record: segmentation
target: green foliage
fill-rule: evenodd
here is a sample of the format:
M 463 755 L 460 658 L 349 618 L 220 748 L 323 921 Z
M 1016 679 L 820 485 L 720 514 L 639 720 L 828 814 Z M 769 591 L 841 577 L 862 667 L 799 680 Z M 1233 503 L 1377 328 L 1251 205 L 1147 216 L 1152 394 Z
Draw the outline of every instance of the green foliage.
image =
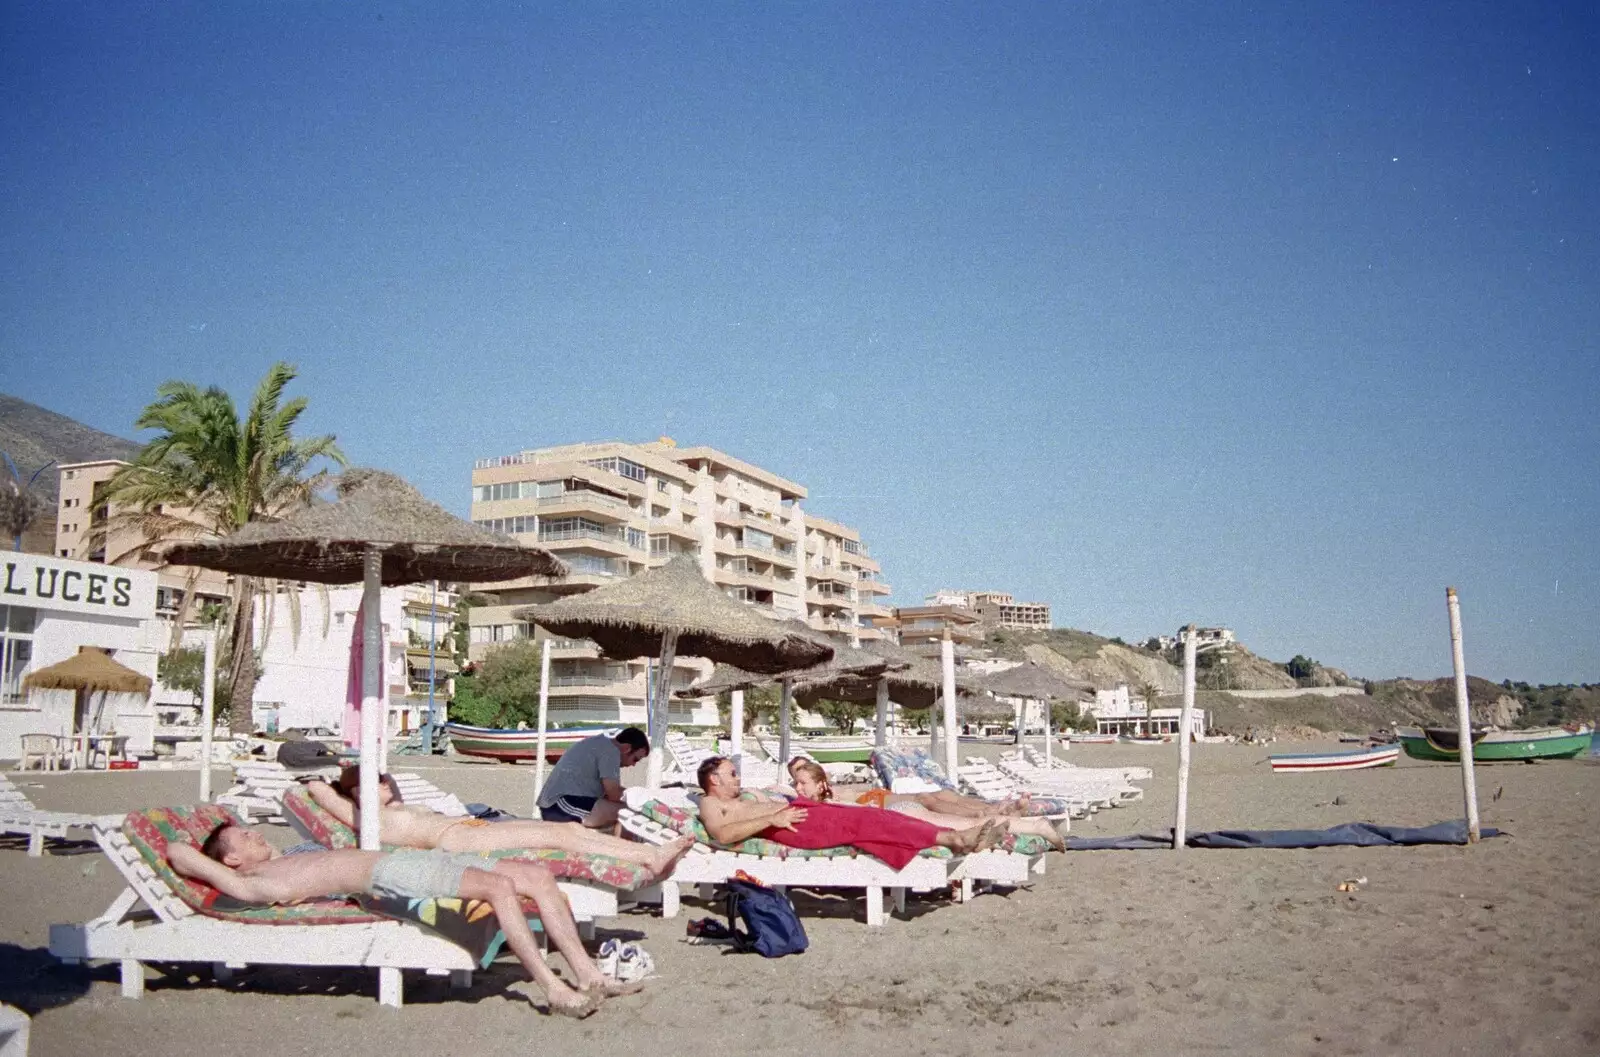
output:
M 758 726 L 764 725 L 771 729 L 778 727 L 778 713 L 782 690 L 776 686 L 763 686 L 744 691 L 744 734 L 753 733 Z M 717 695 L 717 706 L 722 729 L 731 731 L 731 692 L 724 691 Z M 794 723 L 797 710 L 791 700 L 790 711 L 790 722 Z
M 1312 659 L 1303 655 L 1297 654 L 1283 667 L 1286 673 L 1298 681 L 1308 680 L 1314 677 L 1317 671 L 1321 667 L 1319 663 Z
M 320 463 L 345 464 L 333 435 L 296 439 L 292 430 L 308 404 L 304 397 L 284 401 L 285 387 L 297 376 L 294 366 L 278 361 L 259 384 L 243 417 L 239 414 L 230 395 L 219 387 L 202 388 L 188 381 L 167 381 L 158 388 L 159 399 L 145 407 L 134 424 L 136 429 L 157 431 L 154 439 L 108 481 L 101 499 L 111 513 L 94 525 L 88 537 L 91 548 L 129 541 L 134 545 L 119 553 L 107 552 L 109 563 L 123 562 L 149 547 L 224 537 L 254 521 L 278 519 L 308 504 L 329 479 L 326 469 L 312 469 Z M 235 600 L 226 641 L 233 646 L 226 682 L 246 701 L 252 700 L 259 665 L 253 649 L 254 598 L 260 588 L 255 577 L 235 577 Z M 186 622 L 195 592 L 191 578 L 175 623 L 180 628 Z M 231 724 L 236 733 L 250 732 L 250 709 L 241 709 Z
M 816 702 L 810 709 L 827 719 L 842 735 L 852 733 L 857 722 L 876 715 L 875 705 L 866 705 L 828 699 L 823 699 Z
M 542 648 L 532 639 L 520 639 L 502 646 L 489 653 L 474 671 L 457 676 L 455 695 L 449 707 L 449 715 L 453 719 L 476 726 L 514 728 L 519 722 L 532 726 L 537 723 Z
M 194 704 L 201 703 L 204 690 L 204 670 L 205 650 L 200 647 L 179 647 L 159 657 L 157 664 L 157 678 L 164 688 L 189 693 Z M 226 642 L 219 644 L 213 705 L 214 719 L 218 721 L 229 721 L 232 714 L 233 687 L 230 675 L 232 666 Z M 259 652 L 255 659 L 258 666 L 261 658 Z
M 1076 730 L 1093 732 L 1097 729 L 1096 720 L 1092 713 L 1085 711 L 1081 713 L 1075 704 L 1056 703 L 1051 706 L 1051 720 L 1053 729 L 1057 731 Z

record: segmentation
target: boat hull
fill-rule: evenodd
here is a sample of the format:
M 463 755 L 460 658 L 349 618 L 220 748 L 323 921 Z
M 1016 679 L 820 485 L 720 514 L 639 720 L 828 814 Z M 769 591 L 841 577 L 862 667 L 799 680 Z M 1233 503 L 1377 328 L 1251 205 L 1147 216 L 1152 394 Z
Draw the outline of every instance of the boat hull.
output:
M 1400 751 L 1399 746 L 1386 746 L 1374 748 L 1324 753 L 1296 754 L 1272 754 L 1269 758 L 1273 772 L 1296 773 L 1355 770 L 1392 766 L 1396 764 Z
M 1498 731 L 1485 734 L 1473 742 L 1472 751 L 1474 762 L 1513 762 L 1544 759 L 1572 758 L 1589 749 L 1591 735 L 1589 731 L 1572 732 L 1559 728 L 1519 731 Z M 1407 755 L 1417 759 L 1437 761 L 1460 761 L 1459 744 L 1443 743 L 1427 731 L 1413 728 L 1397 730 L 1397 736 Z
M 537 757 L 538 731 L 483 728 L 451 722 L 444 726 L 450 737 L 451 748 L 458 754 L 507 762 L 532 761 Z M 598 734 L 616 734 L 620 727 L 591 727 L 546 731 L 546 761 L 557 761 L 565 750 L 585 738 Z

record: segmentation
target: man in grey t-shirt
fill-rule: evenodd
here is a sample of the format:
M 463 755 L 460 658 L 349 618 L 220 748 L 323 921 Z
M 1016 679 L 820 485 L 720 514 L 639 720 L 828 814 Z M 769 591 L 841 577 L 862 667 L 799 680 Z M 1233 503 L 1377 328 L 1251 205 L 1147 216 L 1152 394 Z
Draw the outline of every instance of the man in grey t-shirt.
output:
M 539 794 L 538 803 L 543 820 L 553 822 L 577 822 L 592 828 L 610 827 L 616 823 L 623 796 L 620 771 L 648 757 L 649 743 L 645 733 L 629 726 L 613 737 L 602 734 L 583 739 L 563 753 Z

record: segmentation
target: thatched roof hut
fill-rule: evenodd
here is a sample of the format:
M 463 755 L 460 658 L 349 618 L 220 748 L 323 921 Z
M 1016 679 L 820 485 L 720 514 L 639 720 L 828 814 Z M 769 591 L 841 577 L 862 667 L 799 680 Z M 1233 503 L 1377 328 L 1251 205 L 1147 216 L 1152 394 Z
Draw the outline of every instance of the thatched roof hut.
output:
M 677 633 L 676 653 L 726 663 L 757 675 L 777 675 L 820 664 L 833 657 L 834 647 L 800 631 L 800 625 L 773 620 L 732 599 L 703 576 L 694 557 L 680 554 L 663 566 L 552 603 L 523 607 L 512 612 L 515 619 L 533 622 L 559 636 L 593 639 L 606 655 L 620 660 L 656 655 L 667 633 Z
M 223 539 L 169 547 L 164 556 L 169 563 L 198 566 L 236 574 L 336 584 L 361 582 L 364 556 L 373 545 L 382 552 L 382 583 L 392 585 L 429 581 L 480 582 L 565 574 L 566 567 L 548 552 L 461 520 L 430 501 L 400 477 L 381 470 L 355 468 L 340 475 L 337 500 L 307 507 L 278 522 L 255 521 Z
M 24 689 L 66 690 L 87 692 L 148 694 L 152 687 L 152 679 L 119 663 L 102 650 L 92 647 L 84 647 L 75 655 L 61 662 L 29 673 L 23 680 Z

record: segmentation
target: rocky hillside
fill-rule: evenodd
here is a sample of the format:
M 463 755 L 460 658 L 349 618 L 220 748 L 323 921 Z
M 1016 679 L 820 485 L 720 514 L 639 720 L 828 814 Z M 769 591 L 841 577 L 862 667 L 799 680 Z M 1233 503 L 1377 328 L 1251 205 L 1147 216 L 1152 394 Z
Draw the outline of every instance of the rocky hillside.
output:
M 1441 725 L 1455 722 L 1454 680 L 1394 680 L 1364 683 L 1365 693 L 1329 697 L 1311 693 L 1262 698 L 1236 696 L 1228 691 L 1286 691 L 1302 687 L 1362 686 L 1339 670 L 1317 666 L 1301 681 L 1289 675 L 1283 666 L 1259 657 L 1240 644 L 1229 650 L 1202 654 L 1197 675 L 1197 705 L 1207 709 L 1210 725 L 1219 732 L 1241 734 L 1251 731 L 1308 736 L 1321 732 L 1364 733 L 1397 725 Z M 1156 694 L 1158 708 L 1180 705 L 1182 670 L 1166 655 L 1074 629 L 1055 629 L 1048 632 L 999 631 L 991 634 L 985 645 L 1001 657 L 1032 660 L 1070 678 L 1086 680 L 1106 689 L 1125 682 L 1135 694 Z M 1473 677 L 1467 683 L 1474 722 L 1505 727 L 1588 718 L 1600 711 L 1600 686 L 1591 692 L 1588 688 L 1513 689 Z M 1554 689 L 1563 690 L 1556 704 L 1544 705 Z M 1538 700 L 1534 715 L 1529 713 L 1524 702 Z
M 131 460 L 141 448 L 137 443 L 96 430 L 69 418 L 15 397 L 0 393 L 0 450 L 8 454 L 25 480 L 37 470 L 53 461 L 59 464 L 105 459 Z M 40 474 L 32 493 L 52 511 L 58 500 L 58 476 L 52 469 Z

